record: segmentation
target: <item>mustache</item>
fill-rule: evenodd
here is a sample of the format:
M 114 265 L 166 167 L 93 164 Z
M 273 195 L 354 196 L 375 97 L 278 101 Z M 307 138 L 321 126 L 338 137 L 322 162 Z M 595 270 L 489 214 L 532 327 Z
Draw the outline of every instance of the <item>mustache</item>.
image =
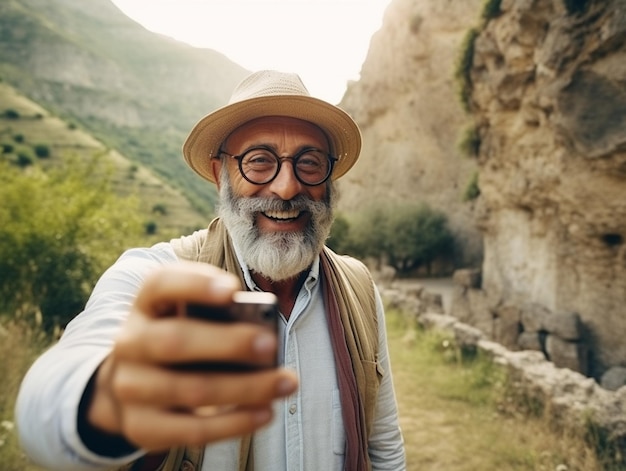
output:
M 330 205 L 327 197 L 321 201 L 316 201 L 305 195 L 298 195 L 288 201 L 277 197 L 259 196 L 240 198 L 235 197 L 230 190 L 227 198 L 237 214 L 245 214 L 260 213 L 270 211 L 296 211 L 307 212 L 317 214 L 328 209 Z

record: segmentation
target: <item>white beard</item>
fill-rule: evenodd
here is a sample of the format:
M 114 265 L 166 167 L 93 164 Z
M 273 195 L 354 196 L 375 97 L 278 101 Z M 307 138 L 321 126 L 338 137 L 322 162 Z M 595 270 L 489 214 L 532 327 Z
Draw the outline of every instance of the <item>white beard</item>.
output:
M 331 182 L 325 201 L 316 201 L 300 196 L 288 201 L 275 198 L 249 197 L 238 197 L 233 194 L 227 172 L 222 172 L 219 214 L 229 234 L 249 269 L 274 282 L 294 278 L 309 268 L 322 249 L 329 235 L 333 220 L 334 186 Z M 261 233 L 255 224 L 256 216 L 259 212 L 274 210 L 290 210 L 295 209 L 309 212 L 311 217 L 307 227 L 302 232 L 279 232 Z

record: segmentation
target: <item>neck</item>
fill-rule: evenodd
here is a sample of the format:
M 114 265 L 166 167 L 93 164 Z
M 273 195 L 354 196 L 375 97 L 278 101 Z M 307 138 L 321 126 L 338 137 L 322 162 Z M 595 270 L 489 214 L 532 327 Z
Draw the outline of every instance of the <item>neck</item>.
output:
M 273 281 L 268 279 L 257 273 L 252 273 L 252 278 L 260 289 L 264 291 L 271 292 L 277 296 L 280 311 L 286 319 L 288 319 L 294 306 L 298 294 L 307 277 L 308 271 L 305 271 L 294 277 L 285 280 Z

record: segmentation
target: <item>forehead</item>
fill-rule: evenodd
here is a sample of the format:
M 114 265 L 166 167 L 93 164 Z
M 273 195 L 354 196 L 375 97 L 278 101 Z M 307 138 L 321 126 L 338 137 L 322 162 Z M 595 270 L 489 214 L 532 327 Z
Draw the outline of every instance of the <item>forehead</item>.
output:
M 307 121 L 289 117 L 273 116 L 259 118 L 249 121 L 235 129 L 227 138 L 225 142 L 232 143 L 242 143 L 249 140 L 256 141 L 273 141 L 281 139 L 289 139 L 301 141 L 305 144 L 324 148 L 328 149 L 328 140 L 326 134 L 316 125 Z

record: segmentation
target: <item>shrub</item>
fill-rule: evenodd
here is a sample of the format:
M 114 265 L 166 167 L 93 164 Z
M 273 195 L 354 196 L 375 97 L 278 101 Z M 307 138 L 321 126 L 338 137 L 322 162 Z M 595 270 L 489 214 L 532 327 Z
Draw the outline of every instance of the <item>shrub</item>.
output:
M 152 212 L 158 214 L 162 215 L 166 215 L 168 213 L 166 205 L 163 203 L 156 203 L 152 208 Z
M 467 127 L 464 131 L 461 139 L 458 145 L 460 151 L 465 155 L 469 157 L 477 157 L 479 153 L 481 141 L 479 133 L 477 127 L 473 125 Z
M 145 235 L 153 235 L 157 233 L 158 226 L 156 222 L 154 221 L 149 221 L 144 224 Z
M 588 0 L 564 0 L 564 4 L 569 14 L 573 14 L 582 13 L 586 9 L 588 2 L 589 4 Z
M 124 248 L 138 240 L 140 232 L 137 203 L 134 199 L 117 197 L 111 188 L 111 180 L 97 160 L 80 160 L 76 159 L 44 172 L 39 166 L 26 173 L 14 166 L 0 162 L 0 274 L 0 313 L 8 313 L 34 323 L 42 322 L 44 328 L 50 332 L 55 326 L 64 326 L 84 305 L 93 285 L 99 276 L 119 255 Z
M 342 254 L 348 253 L 350 249 L 349 241 L 350 231 L 350 225 L 346 217 L 341 214 L 337 214 L 332 226 L 330 235 L 326 243 L 331 249 L 337 253 Z
M 483 6 L 483 10 L 481 15 L 484 20 L 487 21 L 500 15 L 501 11 L 501 0 L 487 0 Z
M 1 146 L 3 155 L 4 154 L 8 154 L 13 152 L 14 151 L 14 147 L 12 144 L 8 143 L 2 143 Z
M 465 35 L 461 48 L 461 52 L 456 66 L 455 75 L 458 82 L 459 90 L 459 97 L 465 111 L 469 112 L 471 108 L 470 103 L 472 84 L 470 73 L 473 64 L 474 48 L 475 42 L 478 35 L 478 31 L 472 27 Z
M 17 134 L 13 136 L 13 140 L 18 143 L 22 143 L 26 140 L 25 139 L 23 134 Z
M 447 256 L 453 247 L 453 237 L 447 226 L 447 218 L 443 213 L 433 210 L 425 204 L 400 205 L 398 206 L 376 206 L 356 215 L 351 225 L 347 242 L 344 247 L 348 253 L 361 258 L 371 257 L 379 260 L 384 259 L 401 274 L 406 274 L 425 265 L 429 269 L 433 261 Z
M 6 119 L 10 119 L 15 120 L 20 118 L 20 116 L 19 112 L 13 109 L 8 109 L 4 111 L 4 116 Z
M 19 167 L 23 168 L 31 165 L 35 162 L 34 161 L 32 154 L 26 151 L 20 151 L 17 155 L 16 163 Z
M 447 226 L 447 218 L 443 213 L 433 210 L 425 204 L 419 205 L 409 205 L 397 207 L 390 215 L 387 224 L 387 241 L 385 249 L 389 264 L 395 268 L 400 273 L 408 273 L 422 266 L 426 266 L 429 273 L 431 263 L 438 258 L 446 257 L 453 249 L 453 237 Z
M 34 149 L 35 155 L 39 158 L 46 158 L 50 157 L 51 154 L 49 146 L 44 144 L 36 144 L 33 149 Z
M 463 195 L 463 201 L 472 201 L 476 199 L 480 196 L 480 190 L 478 182 L 478 173 L 476 170 L 473 174 L 470 180 L 467 185 Z

